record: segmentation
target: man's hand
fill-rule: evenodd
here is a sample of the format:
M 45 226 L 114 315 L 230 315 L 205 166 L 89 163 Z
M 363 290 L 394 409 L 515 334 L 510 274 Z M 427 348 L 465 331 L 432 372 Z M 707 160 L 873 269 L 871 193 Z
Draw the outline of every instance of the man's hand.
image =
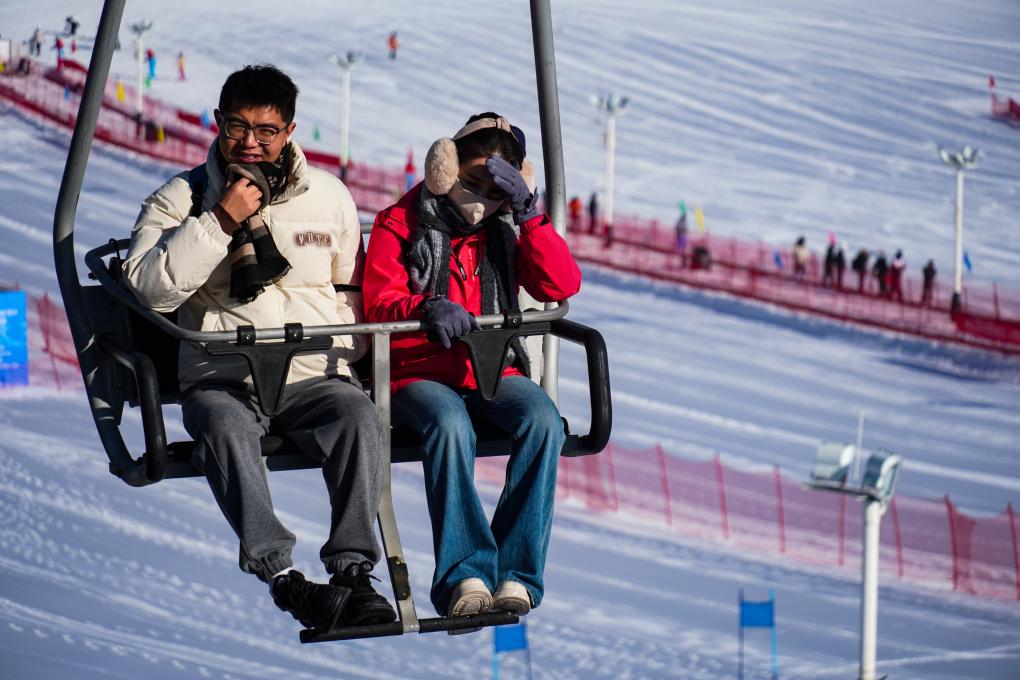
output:
M 242 178 L 227 187 L 217 203 L 217 218 L 221 210 L 234 223 L 231 225 L 223 224 L 221 219 L 221 226 L 226 233 L 231 234 L 235 231 L 238 225 L 257 211 L 261 204 L 262 193 L 257 185 L 246 179 Z

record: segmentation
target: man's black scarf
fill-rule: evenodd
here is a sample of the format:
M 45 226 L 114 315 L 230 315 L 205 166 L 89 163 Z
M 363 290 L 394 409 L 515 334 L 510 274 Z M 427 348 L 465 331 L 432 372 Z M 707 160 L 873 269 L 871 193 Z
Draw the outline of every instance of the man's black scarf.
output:
M 277 248 L 272 236 L 260 213 L 256 212 L 241 223 L 240 228 L 233 234 L 229 247 L 231 270 L 230 296 L 245 304 L 255 300 L 265 288 L 282 278 L 290 269 L 290 264 Z M 217 149 L 217 162 L 224 175 L 226 186 L 244 177 L 258 186 L 262 193 L 259 211 L 272 202 L 281 194 L 287 183 L 291 161 L 291 152 L 289 144 L 275 163 L 263 162 L 252 164 L 227 164 Z
M 446 196 L 434 196 L 423 183 L 416 207 L 418 226 L 406 248 L 405 256 L 412 290 L 418 294 L 444 297 L 448 295 L 450 275 L 451 237 L 466 236 L 483 229 L 487 230 L 484 253 L 477 273 L 481 280 L 482 315 L 486 315 L 519 310 L 514 266 L 517 238 L 511 216 L 507 214 L 494 214 L 477 225 L 469 225 Z M 519 337 L 512 342 L 508 364 L 515 364 L 526 373 L 531 374 L 525 346 Z

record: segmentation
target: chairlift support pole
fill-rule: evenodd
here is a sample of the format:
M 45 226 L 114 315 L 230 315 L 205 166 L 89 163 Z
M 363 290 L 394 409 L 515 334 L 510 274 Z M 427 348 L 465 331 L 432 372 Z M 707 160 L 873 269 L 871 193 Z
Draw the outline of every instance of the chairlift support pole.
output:
M 531 16 L 545 176 L 546 183 L 547 209 L 557 233 L 564 237 L 566 232 L 566 196 L 562 141 L 550 0 L 531 0 Z M 553 401 L 558 404 L 558 339 L 550 334 L 545 336 L 543 343 L 543 361 L 542 386 Z M 546 303 L 546 310 L 554 307 L 555 303 Z
M 144 478 L 144 467 L 134 461 L 120 433 L 117 421 L 109 405 L 95 395 L 94 385 L 99 367 L 98 347 L 91 323 L 84 314 L 85 304 L 75 260 L 74 245 L 74 220 L 95 130 L 126 0 L 105 0 L 59 191 L 54 216 L 54 261 L 62 298 L 78 356 L 83 380 L 99 436 L 111 459 L 111 464 L 129 472 L 122 477 L 129 484 L 139 487 L 150 482 Z

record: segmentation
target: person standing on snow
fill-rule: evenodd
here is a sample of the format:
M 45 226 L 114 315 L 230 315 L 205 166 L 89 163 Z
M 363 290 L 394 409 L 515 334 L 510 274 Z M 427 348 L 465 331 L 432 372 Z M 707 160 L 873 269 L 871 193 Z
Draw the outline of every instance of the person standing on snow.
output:
M 863 294 L 868 267 L 869 252 L 864 248 L 860 248 L 854 258 L 851 264 L 852 269 L 858 274 L 858 292 Z
M 185 56 L 183 51 L 179 51 L 177 58 L 177 62 L 179 73 L 179 81 L 186 81 L 186 61 Z
M 932 302 L 933 288 L 935 278 L 937 273 L 933 259 L 929 259 L 922 270 L 923 280 L 923 288 L 920 303 L 923 305 L 930 306 Z
M 883 251 L 879 252 L 872 269 L 872 273 L 878 284 L 879 290 L 879 296 L 885 298 L 888 294 L 888 262 Z
M 679 266 L 682 268 L 686 266 L 686 254 L 688 243 L 688 236 L 687 213 L 685 202 L 681 201 L 679 205 L 680 210 L 680 214 L 675 224 L 675 250 L 678 256 Z
M 373 527 L 380 500 L 383 472 L 382 431 L 374 406 L 361 387 L 350 365 L 366 352 L 362 336 L 340 336 L 324 353 L 296 355 L 292 361 L 278 412 L 269 418 L 259 408 L 245 360 L 209 355 L 197 344 L 181 343 L 180 362 L 183 423 L 195 442 L 192 461 L 206 476 L 218 504 L 239 539 L 239 565 L 268 584 L 275 604 L 313 630 L 392 621 L 396 611 L 370 586 L 369 573 L 382 556 Z M 291 321 L 309 325 L 342 325 L 361 321 L 360 280 L 364 255 L 356 208 L 347 189 L 333 174 L 311 167 L 292 137 L 297 88 L 290 78 L 271 65 L 247 66 L 226 78 L 215 115 L 219 130 L 204 167 L 206 183 L 196 207 L 188 171 L 175 176 L 144 201 L 124 265 L 125 282 L 143 305 L 160 312 L 178 311 L 180 324 L 188 330 L 231 331 L 247 324 L 276 329 Z M 259 440 L 268 433 L 288 437 L 304 454 L 322 462 L 332 513 L 329 536 L 319 552 L 330 584 L 315 583 L 291 567 L 295 536 L 275 516 Z
M 593 191 L 591 194 L 588 204 L 588 213 L 589 217 L 588 232 L 590 234 L 594 234 L 597 232 L 598 220 L 598 212 L 599 208 L 597 196 L 597 192 Z
M 836 281 L 837 289 L 842 290 L 843 288 L 843 281 L 847 262 L 846 253 L 846 242 L 840 242 L 835 257 Z
M 800 236 L 796 241 L 793 251 L 794 276 L 797 281 L 802 281 L 806 274 L 806 267 L 808 256 L 806 245 L 806 240 L 804 236 Z
M 895 299 L 902 303 L 904 299 L 902 288 L 902 280 L 906 265 L 902 250 L 897 250 L 891 265 L 889 275 L 890 285 L 890 289 L 889 293 L 890 299 Z
M 45 40 L 44 33 L 38 25 L 33 33 L 30 44 L 31 48 L 31 53 L 35 56 L 41 56 L 41 50 Z
M 148 48 L 146 51 L 146 60 L 148 65 L 149 71 L 149 79 L 156 79 L 156 54 L 152 48 Z
M 389 57 L 392 61 L 396 59 L 399 46 L 397 31 L 392 31 L 389 35 L 388 40 Z
M 823 272 L 822 287 L 834 285 L 835 279 L 836 263 L 837 259 L 835 242 L 830 242 L 827 247 L 825 254 L 823 266 Z
M 580 223 L 583 207 L 581 199 L 575 195 L 571 199 L 568 205 L 569 219 L 569 230 L 576 232 L 580 230 Z
M 582 276 L 564 240 L 556 232 L 548 216 L 537 211 L 532 166 L 526 160 L 525 133 L 494 112 L 473 115 L 453 137 L 437 140 L 427 153 L 424 182 L 377 215 L 369 243 L 364 280 L 365 311 L 369 321 L 424 320 L 429 332 L 395 337 L 392 343 L 393 424 L 410 428 L 422 436 L 427 501 L 433 528 L 436 564 L 430 598 L 438 611 L 454 617 L 494 610 L 525 614 L 543 600 L 545 555 L 549 544 L 558 460 L 565 437 L 560 413 L 541 387 L 527 377 L 529 363 L 524 344 L 517 338 L 493 401 L 481 398 L 466 345 L 454 340 L 478 327 L 473 316 L 518 310 L 518 289 L 522 287 L 540 302 L 562 301 L 578 292 Z M 492 424 L 514 437 L 504 488 L 490 524 L 474 486 L 475 420 Z
M 64 43 L 60 36 L 55 36 L 54 43 L 51 49 L 55 50 L 57 61 L 56 65 L 58 69 L 62 67 L 64 55 Z

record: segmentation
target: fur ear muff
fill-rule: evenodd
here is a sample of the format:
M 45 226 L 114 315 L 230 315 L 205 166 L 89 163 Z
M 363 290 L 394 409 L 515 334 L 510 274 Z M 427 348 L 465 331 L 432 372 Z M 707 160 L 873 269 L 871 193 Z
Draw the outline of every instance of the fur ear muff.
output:
M 447 194 L 453 186 L 457 179 L 459 170 L 459 162 L 455 142 L 449 138 L 442 138 L 435 141 L 428 150 L 425 161 L 425 172 L 424 181 L 426 186 L 433 195 L 439 196 Z
M 536 189 L 535 169 L 530 160 L 525 159 L 522 164 L 521 170 L 520 171 L 521 175 L 530 191 L 534 193 Z

